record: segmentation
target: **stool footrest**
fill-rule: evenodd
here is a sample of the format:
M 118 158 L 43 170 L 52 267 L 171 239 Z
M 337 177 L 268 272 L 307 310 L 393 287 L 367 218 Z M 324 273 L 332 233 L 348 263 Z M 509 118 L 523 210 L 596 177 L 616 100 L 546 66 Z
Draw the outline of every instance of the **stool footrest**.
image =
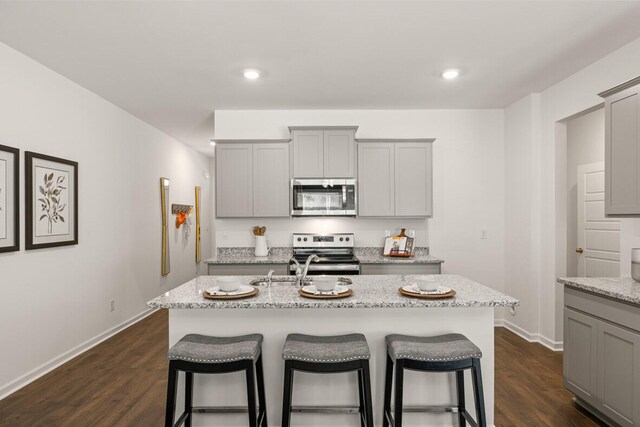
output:
M 459 408 L 455 407 L 445 406 L 403 406 L 403 413 L 460 413 Z M 462 414 L 468 423 L 473 427 L 478 427 L 477 423 L 466 410 L 462 410 Z M 389 421 L 390 425 L 395 426 L 395 421 L 393 416 L 394 410 L 392 407 L 391 411 L 384 411 L 384 417 Z
M 294 406 L 291 408 L 291 412 L 300 413 L 359 413 L 361 409 L 357 406 L 350 406 Z
M 194 406 L 192 409 L 192 413 L 200 414 L 205 413 L 247 413 L 249 409 L 245 406 Z M 255 410 L 259 410 L 258 406 Z

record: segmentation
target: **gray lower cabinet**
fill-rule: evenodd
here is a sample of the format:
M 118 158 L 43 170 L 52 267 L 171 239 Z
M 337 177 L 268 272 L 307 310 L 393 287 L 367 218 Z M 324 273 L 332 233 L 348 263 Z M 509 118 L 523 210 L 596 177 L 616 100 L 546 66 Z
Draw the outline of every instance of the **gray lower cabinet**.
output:
M 640 216 L 640 182 L 637 178 L 640 174 L 640 77 L 599 94 L 605 98 L 605 215 L 610 216 Z
M 216 147 L 216 214 L 218 218 L 261 217 L 290 217 L 289 194 L 289 178 L 290 174 L 289 143 L 283 142 L 261 142 L 249 143 L 227 142 L 217 142 Z
M 640 307 L 627 304 L 570 288 L 565 288 L 564 331 L 564 381 L 566 388 L 575 394 L 579 402 L 608 422 L 623 426 L 640 426 Z
M 268 264 L 263 263 L 259 264 L 208 264 L 208 275 L 241 275 L 262 276 L 266 276 L 270 270 L 274 270 L 274 275 L 288 275 L 288 264 Z
M 401 264 L 403 265 L 389 263 L 387 264 L 360 264 L 361 274 L 366 275 L 395 275 L 418 274 L 441 274 L 441 265 L 437 263 L 429 264 Z
M 358 195 L 359 199 L 358 212 L 359 217 L 432 217 L 432 193 L 433 189 L 432 164 L 432 145 L 433 139 L 411 140 L 389 140 L 359 139 L 358 144 Z

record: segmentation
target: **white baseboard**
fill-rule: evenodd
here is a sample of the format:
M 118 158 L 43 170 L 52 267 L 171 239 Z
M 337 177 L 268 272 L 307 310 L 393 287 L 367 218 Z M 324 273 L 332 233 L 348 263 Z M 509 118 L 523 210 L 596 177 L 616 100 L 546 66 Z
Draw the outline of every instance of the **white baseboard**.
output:
M 0 387 L 0 400 L 1 400 L 44 375 L 70 360 L 92 348 L 130 326 L 136 323 L 159 309 L 148 309 L 143 312 L 96 336 L 88 340 L 66 352 L 52 359 L 13 381 Z
M 497 327 L 504 327 L 527 341 L 534 343 L 539 343 L 553 351 L 563 351 L 563 341 L 554 341 L 538 333 L 531 333 L 505 319 L 495 319 L 494 324 Z

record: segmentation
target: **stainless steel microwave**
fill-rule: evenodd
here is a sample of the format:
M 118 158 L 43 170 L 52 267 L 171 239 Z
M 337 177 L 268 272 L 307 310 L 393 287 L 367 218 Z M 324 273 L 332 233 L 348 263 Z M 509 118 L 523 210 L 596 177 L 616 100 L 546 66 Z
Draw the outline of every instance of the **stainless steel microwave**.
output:
M 292 210 L 292 216 L 296 217 L 309 216 L 356 216 L 357 203 L 356 190 L 356 179 L 335 179 L 323 178 L 321 179 L 292 179 L 291 184 Z

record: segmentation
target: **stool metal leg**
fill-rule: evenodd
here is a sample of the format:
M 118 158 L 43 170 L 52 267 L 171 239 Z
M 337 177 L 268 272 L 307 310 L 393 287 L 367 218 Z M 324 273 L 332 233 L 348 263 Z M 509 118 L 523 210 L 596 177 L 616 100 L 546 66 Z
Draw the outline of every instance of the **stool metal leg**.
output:
M 246 380 L 248 403 L 249 427 L 257 427 L 256 399 L 256 386 L 255 381 L 254 366 L 253 361 L 249 361 L 245 372 L 246 374 Z
M 474 358 L 472 361 L 472 375 L 473 381 L 474 397 L 476 409 L 477 418 L 476 420 L 479 427 L 486 427 L 486 416 L 484 403 L 483 388 L 481 370 L 480 363 L 480 359 Z
M 373 413 L 372 402 L 372 396 L 370 375 L 369 362 L 368 360 L 364 360 L 363 363 L 362 375 L 364 380 L 364 394 L 366 417 L 366 427 L 374 427 Z
M 192 423 L 193 393 L 193 378 L 194 374 L 191 372 L 186 372 L 185 391 L 185 412 L 187 413 L 187 417 L 185 421 L 185 427 L 191 427 Z
M 383 427 L 390 427 L 389 421 L 387 417 L 391 415 L 391 397 L 393 382 L 393 370 L 394 366 L 393 361 L 387 353 L 386 370 L 384 395 L 383 416 Z
M 358 380 L 359 402 L 360 423 L 361 427 L 365 427 L 365 422 L 366 418 L 365 409 L 364 385 L 363 377 L 363 373 L 362 369 L 357 371 Z
M 403 384 L 404 362 L 403 360 L 396 360 L 395 377 L 396 375 L 395 386 L 395 397 L 394 420 L 394 427 L 402 427 L 403 403 Z
M 456 387 L 457 393 L 459 425 L 464 427 L 466 424 L 466 419 L 464 415 L 465 411 L 465 398 L 464 375 L 464 370 L 460 370 L 455 372 L 456 378 Z
M 282 427 L 290 427 L 291 409 L 293 386 L 293 380 L 294 372 L 292 368 L 292 362 L 288 360 L 285 363 L 285 373 L 284 377 L 283 398 L 282 421 Z
M 267 417 L 266 398 L 264 380 L 263 370 L 262 363 L 262 355 L 260 355 L 256 362 L 256 371 L 258 391 L 258 396 L 260 412 L 262 413 L 262 418 L 261 427 L 268 427 Z
M 178 372 L 175 367 L 173 362 L 170 362 L 168 376 L 167 395 L 166 406 L 165 423 L 165 427 L 172 427 L 174 421 L 176 405 L 177 383 L 177 378 Z

